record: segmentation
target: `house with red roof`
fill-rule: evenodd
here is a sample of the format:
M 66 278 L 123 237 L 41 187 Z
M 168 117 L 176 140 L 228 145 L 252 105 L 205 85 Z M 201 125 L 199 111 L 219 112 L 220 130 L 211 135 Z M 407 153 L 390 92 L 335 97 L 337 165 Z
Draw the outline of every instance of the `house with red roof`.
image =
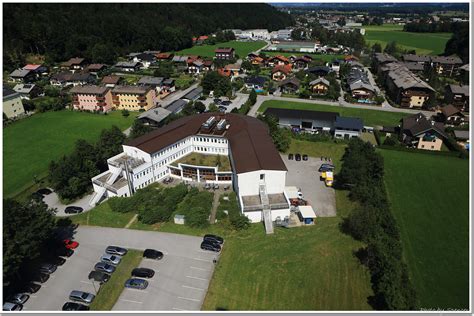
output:
M 275 81 L 282 81 L 288 78 L 289 74 L 290 75 L 292 70 L 292 66 L 289 64 L 287 65 L 279 65 L 274 67 L 271 72 L 271 78 Z

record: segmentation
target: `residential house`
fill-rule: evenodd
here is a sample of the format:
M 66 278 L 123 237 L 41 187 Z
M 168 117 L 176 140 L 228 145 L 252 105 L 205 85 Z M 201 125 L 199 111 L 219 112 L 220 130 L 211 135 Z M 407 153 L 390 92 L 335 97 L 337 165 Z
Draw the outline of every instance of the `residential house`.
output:
M 122 78 L 120 76 L 110 75 L 108 76 L 104 76 L 102 79 L 101 84 L 109 88 L 113 88 L 117 85 L 119 85 Z
M 107 112 L 111 110 L 113 106 L 112 95 L 111 90 L 108 88 L 103 86 L 87 85 L 82 86 L 76 86 L 71 89 L 70 92 L 72 96 L 72 104 L 75 110 L 81 110 L 95 112 Z
M 43 94 L 42 92 L 42 88 L 40 86 L 33 84 L 26 84 L 20 83 L 22 84 L 18 84 L 12 89 L 16 92 L 19 93 L 22 99 L 24 99 L 29 100 L 37 97 Z
M 77 73 L 79 72 L 74 73 L 67 71 L 61 72 L 53 75 L 50 79 L 50 83 L 51 85 L 63 87 L 72 86 L 91 84 L 95 83 L 96 79 L 95 76 L 89 73 Z
M 288 78 L 282 81 L 279 85 L 280 90 L 282 93 L 289 94 L 296 94 L 300 87 L 300 80 L 295 77 L 291 77 L 293 78 Z
M 269 67 L 273 67 L 282 65 L 286 65 L 290 64 L 290 60 L 287 58 L 283 56 L 279 55 L 275 56 L 274 56 L 267 59 L 267 64 Z
M 72 58 L 67 61 L 62 63 L 61 66 L 62 69 L 66 69 L 71 71 L 73 72 L 82 71 L 87 66 L 87 62 L 84 58 L 80 58 L 76 57 L 77 58 Z
M 117 110 L 124 110 L 122 109 L 133 111 L 144 110 L 148 110 L 155 106 L 156 102 L 156 92 L 153 88 L 146 86 L 115 86 L 112 91 L 112 98 L 114 106 Z
M 23 67 L 24 70 L 29 70 L 35 73 L 37 77 L 44 76 L 48 75 L 48 69 L 47 67 L 40 64 L 28 64 Z
M 193 37 L 192 40 L 194 45 L 202 45 L 209 37 L 210 36 L 203 35 L 198 37 Z
M 293 65 L 293 67 L 296 69 L 307 69 L 309 66 L 311 62 L 311 60 L 305 57 L 298 57 L 294 60 Z
M 197 60 L 188 60 L 187 69 L 189 74 L 193 74 L 197 75 L 201 73 L 202 72 L 204 67 L 204 63 L 199 59 L 195 59 Z
M 26 83 L 33 82 L 36 78 L 36 76 L 34 72 L 30 70 L 20 69 L 16 69 L 9 75 L 10 79 L 15 82 L 22 82 Z
M 469 94 L 470 94 L 468 85 L 460 85 L 453 84 L 446 86 L 445 93 L 445 101 L 448 103 L 453 105 L 459 109 L 465 112 L 469 112 L 469 106 L 470 108 L 469 99 Z
M 234 59 L 235 57 L 235 50 L 234 48 L 224 47 L 220 47 L 215 50 L 215 58 L 218 59 L 223 60 L 227 60 Z
M 156 58 L 155 54 L 151 53 L 147 53 L 143 52 L 145 53 L 139 53 L 139 54 L 134 56 L 132 60 L 133 62 L 140 63 L 142 64 L 142 68 L 144 69 L 148 69 L 152 63 L 156 62 Z
M 87 72 L 88 72 L 97 76 L 99 74 L 103 71 L 107 69 L 107 66 L 104 64 L 91 64 L 87 66 L 84 71 Z
M 375 53 L 373 58 L 372 61 L 372 71 L 378 74 L 379 73 L 382 66 L 389 63 L 398 62 L 398 60 L 394 57 L 388 54 L 384 53 Z
M 156 55 L 157 62 L 158 61 L 167 61 L 171 60 L 174 56 L 174 54 L 170 53 L 160 53 Z
M 166 94 L 171 93 L 175 91 L 175 80 L 171 78 L 166 78 L 168 79 L 164 79 L 162 85 L 161 90 L 161 94 Z
M 402 60 L 406 63 L 416 63 L 421 65 L 424 67 L 430 64 L 431 58 L 431 56 L 425 55 L 408 54 L 404 54 L 403 56 L 402 54 Z
M 404 62 L 403 65 L 409 70 L 413 73 L 419 76 L 423 74 L 425 70 L 425 66 L 421 63 L 413 62 Z
M 462 66 L 463 64 L 462 60 L 457 56 L 432 56 L 430 66 L 437 72 L 435 73 L 441 74 L 445 76 L 450 76 L 448 77 L 454 76 L 458 74 L 458 68 Z
M 266 77 L 256 76 L 254 77 L 245 77 L 244 80 L 244 84 L 246 89 L 254 89 L 258 91 L 259 90 L 263 90 L 265 82 L 266 82 Z
M 212 70 L 214 69 L 214 65 L 212 60 L 204 60 L 202 61 L 203 65 L 202 70 L 203 71 L 207 72 Z
M 20 117 L 25 114 L 25 111 L 22 102 L 20 94 L 11 89 L 7 87 L 3 87 L 3 100 L 2 105 L 4 117 L 6 116 L 9 119 L 14 119 Z
M 291 73 L 292 69 L 291 65 L 283 65 L 279 66 L 275 66 L 271 71 L 271 78 L 275 81 L 282 81 L 286 79 Z
M 309 83 L 309 89 L 312 94 L 320 95 L 324 95 L 328 93 L 328 90 L 330 86 L 330 82 L 324 78 L 317 78 Z
M 266 116 L 272 116 L 278 119 L 278 124 L 283 127 L 294 128 L 299 130 L 312 131 L 324 131 L 329 132 L 334 130 L 334 124 L 339 114 L 336 112 L 331 112 L 307 110 L 301 110 L 277 108 L 268 107 L 263 114 Z
M 305 70 L 308 73 L 310 73 L 319 77 L 324 77 L 328 75 L 332 70 L 332 69 L 326 66 L 313 66 L 315 67 L 311 67 Z
M 447 105 L 441 108 L 441 112 L 440 115 L 441 119 L 445 124 L 450 125 L 459 125 L 465 122 L 465 116 L 460 109 L 450 104 Z
M 180 99 L 182 99 L 188 102 L 190 102 L 197 101 L 203 94 L 203 88 L 201 87 L 197 87 L 189 92 Z
M 244 72 L 240 65 L 240 64 L 235 63 L 237 64 L 228 64 L 224 66 L 224 70 L 227 72 L 231 72 L 230 73 L 232 80 L 233 78 L 238 76 Z
M 117 68 L 122 71 L 127 72 L 135 72 L 139 70 L 143 67 L 143 64 L 140 62 L 130 61 L 132 62 L 120 62 L 116 63 L 114 67 Z
M 440 151 L 444 140 L 448 138 L 448 137 L 444 131 L 444 125 L 441 123 L 428 120 L 422 113 L 415 114 L 405 117 L 401 120 L 400 130 L 403 143 L 409 147 L 427 150 Z
M 334 138 L 342 138 L 347 139 L 355 137 L 360 137 L 364 126 L 363 122 L 360 118 L 346 117 L 337 116 L 334 125 Z
M 144 76 L 140 78 L 140 79 L 137 83 L 137 85 L 142 86 L 147 86 L 152 88 L 155 89 L 155 90 L 158 95 L 161 91 L 161 88 L 163 84 L 164 78 L 162 77 Z
M 181 56 L 175 55 L 172 59 L 173 64 L 175 65 L 176 69 L 178 72 L 182 72 L 187 71 L 188 63 L 188 56 Z
M 167 109 L 160 107 L 156 107 L 144 112 L 140 114 L 137 118 L 139 120 L 145 125 L 150 126 L 154 128 L 157 128 L 163 126 L 164 121 L 172 112 Z
M 177 114 L 181 112 L 182 110 L 189 102 L 188 100 L 179 99 L 172 102 L 166 106 L 166 110 L 173 114 Z

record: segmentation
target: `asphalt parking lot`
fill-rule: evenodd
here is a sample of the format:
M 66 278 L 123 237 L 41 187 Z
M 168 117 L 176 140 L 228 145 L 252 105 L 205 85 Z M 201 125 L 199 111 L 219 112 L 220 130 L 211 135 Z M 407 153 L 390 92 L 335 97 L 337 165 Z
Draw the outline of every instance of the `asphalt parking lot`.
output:
M 79 227 L 74 239 L 80 243 L 74 255 L 68 259 L 66 263 L 56 271 L 37 293 L 33 295 L 25 305 L 25 310 L 31 311 L 59 310 L 66 301 L 71 290 L 80 290 L 95 293 L 94 284 L 86 278 L 108 245 L 114 245 L 132 249 L 141 249 L 152 248 L 164 252 L 164 258 L 158 262 L 148 259 L 142 259 L 140 266 L 155 269 L 155 276 L 149 280 L 148 288 L 144 290 L 125 289 L 112 310 L 169 310 L 173 311 L 188 310 L 199 310 L 205 297 L 214 266 L 213 259 L 218 257 L 215 253 L 201 250 L 200 245 L 202 238 L 191 236 L 166 233 L 99 227 Z
M 89 194 L 69 205 L 66 205 L 62 204 L 56 192 L 53 191 L 53 192 L 49 194 L 44 196 L 43 201 L 47 204 L 49 208 L 53 208 L 57 209 L 56 216 L 66 216 L 77 215 L 75 214 L 66 214 L 64 211 L 67 206 L 76 206 L 81 207 L 85 210 L 82 212 L 86 212 L 93 208 L 89 203 L 91 199 L 93 194 Z
M 308 157 L 308 161 L 304 161 L 288 160 L 288 155 L 282 155 L 282 158 L 288 170 L 286 181 L 286 186 L 295 186 L 301 189 L 304 197 L 313 208 L 318 217 L 327 217 L 336 216 L 336 209 L 335 192 L 333 188 L 327 187 L 319 178 L 320 174 L 318 170 L 322 163 L 326 163 L 317 158 Z
M 247 100 L 249 95 L 238 93 L 237 92 L 236 97 L 234 100 L 231 100 L 231 104 L 227 106 L 226 107 L 226 113 L 232 112 L 231 111 L 235 108 L 240 108 Z M 207 98 L 207 99 L 200 102 L 203 102 L 205 105 L 207 110 L 208 108 L 209 110 L 209 105 L 214 102 L 214 98 Z

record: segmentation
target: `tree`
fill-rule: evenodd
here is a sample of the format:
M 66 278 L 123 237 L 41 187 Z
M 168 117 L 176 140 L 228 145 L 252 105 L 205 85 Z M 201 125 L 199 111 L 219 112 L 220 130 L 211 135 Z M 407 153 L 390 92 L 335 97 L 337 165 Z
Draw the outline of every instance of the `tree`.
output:
M 7 199 L 3 201 L 3 281 L 4 291 L 8 292 L 10 284 L 16 283 L 17 280 L 22 278 L 23 272 L 29 272 L 25 268 L 28 262 L 32 261 L 39 257 L 41 250 L 52 237 L 55 225 L 55 221 L 53 215 L 53 210 L 47 208 L 46 204 L 41 201 L 32 201 L 26 204 L 22 204 L 16 201 Z
M 111 43 L 103 42 L 99 42 L 92 45 L 90 49 L 87 54 L 94 62 L 99 63 L 112 64 L 115 62 L 117 55 L 116 56 L 117 49 L 110 44 Z
M 159 62 L 158 67 L 159 68 L 154 71 L 154 76 L 159 77 L 169 78 L 170 77 L 173 75 L 174 69 L 172 63 L 173 62 L 167 61 L 161 61 L 163 62 Z
M 205 112 L 206 108 L 205 104 L 199 101 L 196 101 L 194 104 L 194 108 L 196 112 L 201 113 Z
M 255 90 L 256 89 L 252 89 L 249 95 L 249 99 L 248 99 L 251 105 L 254 105 L 256 103 L 257 99 L 257 94 Z
M 128 117 L 130 114 L 128 110 L 124 109 L 121 111 L 123 117 Z
M 217 112 L 219 109 L 216 104 L 212 103 L 209 105 L 208 112 Z
M 372 47 L 372 52 L 375 53 L 380 53 L 382 52 L 382 48 L 380 44 L 381 43 L 376 42 L 378 43 L 374 43 Z
M 203 91 L 206 95 L 207 94 L 211 91 L 213 91 L 217 85 L 219 81 L 221 76 L 216 72 L 218 71 L 211 71 L 204 75 L 203 79 L 201 81 L 201 86 L 203 87 Z
M 394 41 L 390 41 L 386 46 L 384 50 L 384 53 L 390 54 L 394 54 L 398 52 L 397 43 Z
M 244 60 L 241 65 L 241 68 L 247 71 L 251 71 L 253 69 L 253 65 L 252 64 L 249 60 Z
M 132 139 L 136 138 L 145 134 L 146 134 L 153 130 L 152 129 L 149 125 L 145 125 L 142 120 L 138 119 L 135 119 L 132 125 L 129 137 Z

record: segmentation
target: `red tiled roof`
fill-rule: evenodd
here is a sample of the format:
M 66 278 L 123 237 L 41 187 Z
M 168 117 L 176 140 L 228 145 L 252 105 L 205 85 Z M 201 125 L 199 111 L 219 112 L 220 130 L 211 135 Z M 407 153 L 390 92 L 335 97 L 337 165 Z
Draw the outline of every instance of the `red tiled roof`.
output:
M 271 60 L 276 59 L 278 59 L 286 63 L 289 63 L 290 62 L 289 59 L 284 56 L 280 55 L 276 55 L 278 56 L 273 56 L 275 57 L 271 58 Z
M 289 63 L 288 65 L 281 65 L 275 66 L 272 70 L 272 74 L 277 72 L 280 71 L 287 75 L 291 72 L 292 67 Z
M 104 84 L 118 84 L 121 78 L 120 76 L 116 76 L 110 75 L 112 76 L 104 76 L 101 82 Z
M 24 66 L 23 69 L 26 70 L 35 70 L 42 66 L 43 65 L 37 64 L 28 64 Z
M 169 59 L 171 58 L 173 54 L 169 53 L 160 53 L 155 56 L 159 59 Z
M 224 47 L 225 48 L 220 47 L 214 50 L 216 51 L 214 52 L 219 53 L 230 53 L 234 51 L 234 48 Z

